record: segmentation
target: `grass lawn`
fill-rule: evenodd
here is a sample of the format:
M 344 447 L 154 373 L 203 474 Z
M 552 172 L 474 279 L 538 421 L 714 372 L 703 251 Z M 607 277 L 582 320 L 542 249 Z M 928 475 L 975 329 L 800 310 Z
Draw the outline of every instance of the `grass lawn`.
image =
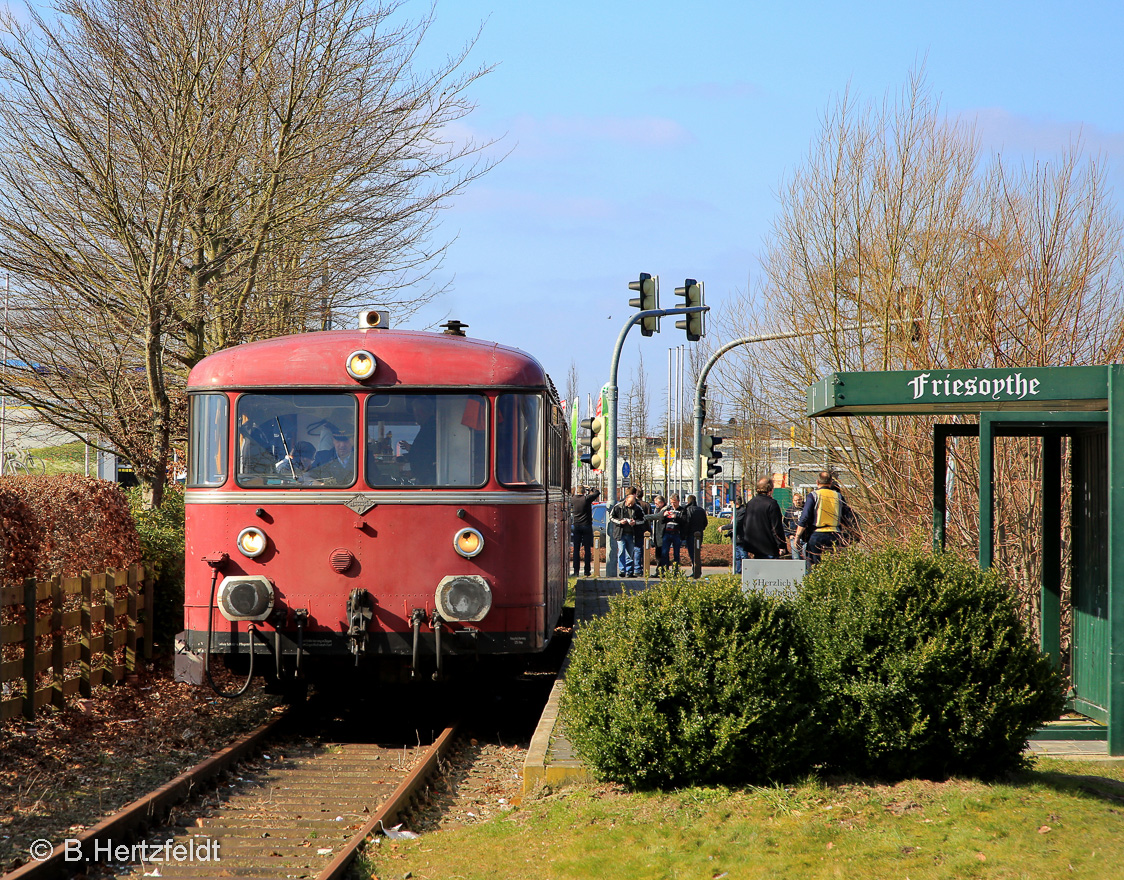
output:
M 78 441 L 57 446 L 38 448 L 29 450 L 31 454 L 44 463 L 46 475 L 56 475 L 69 473 L 84 474 L 86 465 L 86 445 Z M 90 469 L 96 474 L 96 450 L 90 449 Z
M 796 786 L 739 790 L 693 789 L 667 794 L 629 794 L 613 786 L 582 786 L 527 799 L 500 818 L 410 841 L 381 838 L 372 843 L 353 877 L 416 878 L 577 880 L 651 878 L 781 878 L 886 879 L 1124 877 L 1124 760 L 1085 762 L 1039 758 L 1033 770 L 998 784 L 956 779 L 941 783 L 914 780 L 889 786 L 812 780 Z

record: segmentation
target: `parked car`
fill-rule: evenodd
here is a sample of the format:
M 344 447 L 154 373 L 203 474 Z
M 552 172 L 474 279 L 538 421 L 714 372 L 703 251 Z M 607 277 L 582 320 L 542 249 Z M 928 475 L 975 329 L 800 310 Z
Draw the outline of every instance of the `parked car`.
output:
M 595 502 L 592 506 L 592 514 L 593 526 L 595 535 L 598 535 L 603 543 L 605 538 L 605 533 L 607 518 L 606 503 L 602 502 Z

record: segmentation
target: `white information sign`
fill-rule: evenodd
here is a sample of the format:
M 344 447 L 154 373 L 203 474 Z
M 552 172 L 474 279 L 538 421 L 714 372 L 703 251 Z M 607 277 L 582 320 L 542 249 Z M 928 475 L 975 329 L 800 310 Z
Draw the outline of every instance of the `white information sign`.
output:
M 742 591 L 757 590 L 769 595 L 783 595 L 795 592 L 805 573 L 805 562 L 801 560 L 779 559 L 775 560 L 763 559 L 743 559 L 742 564 Z

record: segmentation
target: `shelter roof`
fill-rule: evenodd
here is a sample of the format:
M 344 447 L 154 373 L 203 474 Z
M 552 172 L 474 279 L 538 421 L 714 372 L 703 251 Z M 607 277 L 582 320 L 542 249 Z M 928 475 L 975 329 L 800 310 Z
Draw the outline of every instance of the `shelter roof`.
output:
M 1108 411 L 1108 366 L 1095 366 L 1037 367 L 1032 368 L 931 370 L 832 373 L 807 389 L 807 412 L 809 416 L 977 413 L 992 411 Z

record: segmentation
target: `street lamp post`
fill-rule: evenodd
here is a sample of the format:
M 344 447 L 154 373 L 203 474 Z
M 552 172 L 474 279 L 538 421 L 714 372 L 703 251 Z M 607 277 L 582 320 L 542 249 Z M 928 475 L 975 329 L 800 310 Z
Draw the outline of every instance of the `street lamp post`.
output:
M 669 315 L 687 315 L 710 310 L 707 305 L 666 309 L 656 309 L 641 311 L 632 315 L 620 332 L 612 356 L 609 382 L 606 386 L 606 444 L 607 512 L 610 513 L 617 502 L 617 436 L 618 370 L 620 357 L 627 334 L 631 328 L 645 318 L 662 317 Z M 613 578 L 617 574 L 616 557 L 616 539 L 610 537 L 609 547 L 606 560 L 606 575 Z
M 693 452 L 695 459 L 695 464 L 693 488 L 696 496 L 700 493 L 699 452 L 701 446 L 704 394 L 709 373 L 713 367 L 722 356 L 734 348 L 747 344 L 815 336 L 820 331 L 810 331 L 806 330 L 744 337 L 732 341 L 719 348 L 708 360 L 700 372 L 695 389 L 695 403 L 693 433 Z M 873 328 L 883 326 L 877 322 L 843 326 L 838 329 L 843 332 Z M 908 319 L 900 319 L 888 322 L 892 326 L 913 322 Z

